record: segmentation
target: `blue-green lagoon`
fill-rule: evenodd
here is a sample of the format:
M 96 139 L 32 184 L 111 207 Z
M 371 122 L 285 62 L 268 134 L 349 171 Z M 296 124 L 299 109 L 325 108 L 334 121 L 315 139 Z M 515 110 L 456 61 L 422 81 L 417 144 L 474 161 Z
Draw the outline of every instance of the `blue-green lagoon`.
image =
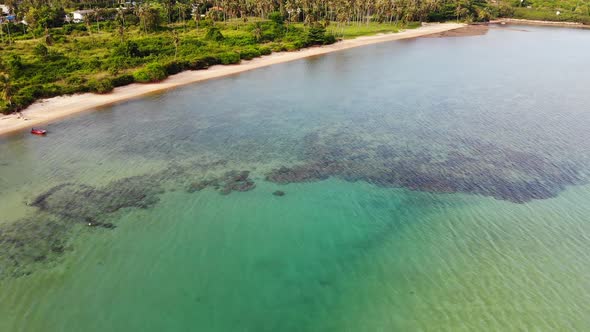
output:
M 195 85 L 87 113 L 48 125 L 48 137 L 35 137 L 25 133 L 0 138 L 0 331 L 569 331 L 590 329 L 590 111 L 589 30 L 539 27 L 493 26 L 485 35 L 456 38 L 425 38 L 379 44 L 279 65 Z

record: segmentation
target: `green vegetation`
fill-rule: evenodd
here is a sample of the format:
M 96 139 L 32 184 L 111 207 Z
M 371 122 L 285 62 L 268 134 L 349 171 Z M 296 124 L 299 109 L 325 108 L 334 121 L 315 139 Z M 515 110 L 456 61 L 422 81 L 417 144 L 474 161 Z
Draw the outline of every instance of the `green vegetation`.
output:
M 590 25 L 590 14 L 584 14 L 574 11 L 560 10 L 557 16 L 557 10 L 542 9 L 528 8 L 515 8 L 511 17 L 523 19 L 536 20 L 552 21 L 561 22 L 575 22 Z
M 368 0 L 364 1 L 334 0 L 224 0 L 220 1 L 168 0 L 155 0 L 130 8 L 110 8 L 112 2 L 76 2 L 48 0 L 6 0 L 6 4 L 18 19 L 9 22 L 5 18 L 0 26 L 0 111 L 6 113 L 24 108 L 39 98 L 82 92 L 108 93 L 115 87 L 135 82 L 155 82 L 184 70 L 204 69 L 215 64 L 233 64 L 277 51 L 291 51 L 314 45 L 330 44 L 340 39 L 417 27 L 420 21 L 485 21 L 498 16 L 511 16 L 549 20 L 548 10 L 554 11 L 557 5 L 547 0 L 525 0 L 521 3 L 497 2 L 491 4 L 483 0 Z M 558 0 L 563 12 L 559 18 L 585 22 L 588 18 L 588 6 L 569 0 Z M 94 8 L 82 13 L 84 17 L 73 17 L 70 13 L 77 8 Z M 25 20 L 27 24 L 15 23 L 19 20 Z
M 501 16 L 524 19 L 535 20 L 555 21 L 560 22 L 576 22 L 586 24 L 590 24 L 590 1 L 586 0 L 504 0 L 500 5 L 506 10 Z
M 206 19 L 199 22 L 174 22 L 168 25 L 161 25 L 153 32 L 146 18 L 145 25 L 140 18 L 135 25 L 127 25 L 122 32 L 114 22 L 106 21 L 92 24 L 66 24 L 62 27 L 48 28 L 44 37 L 33 36 L 31 30 L 24 34 L 14 34 L 2 44 L 0 54 L 1 78 L 8 83 L 0 85 L 3 97 L 0 103 L 0 111 L 7 113 L 24 108 L 39 98 L 82 92 L 109 93 L 114 87 L 136 82 L 143 83 L 160 81 L 172 74 L 191 69 L 204 69 L 215 64 L 235 64 L 244 59 L 250 59 L 269 54 L 273 51 L 292 50 L 313 45 L 334 43 L 337 39 L 322 26 L 293 23 L 288 28 L 284 22 L 251 18 L 246 22 L 242 19 L 232 19 L 222 23 Z M 51 43 L 46 41 L 51 35 Z

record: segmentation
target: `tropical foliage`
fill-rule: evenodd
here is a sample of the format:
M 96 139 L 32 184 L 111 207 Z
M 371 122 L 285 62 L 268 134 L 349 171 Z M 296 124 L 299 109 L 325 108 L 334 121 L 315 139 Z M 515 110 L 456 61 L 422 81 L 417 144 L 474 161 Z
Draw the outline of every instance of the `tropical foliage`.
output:
M 194 0 L 152 0 L 133 6 L 129 2 L 119 8 L 111 8 L 114 2 L 97 0 L 4 0 L 6 4 L 17 17 L 17 21 L 9 22 L 3 20 L 0 26 L 0 111 L 7 113 L 21 109 L 40 98 L 80 92 L 108 93 L 115 87 L 135 82 L 155 82 L 186 69 L 203 69 L 215 64 L 232 64 L 276 51 L 290 51 L 313 45 L 330 44 L 341 38 L 349 38 L 365 34 L 396 31 L 402 28 L 419 26 L 413 22 L 458 20 L 465 21 L 484 21 L 500 15 L 525 15 L 523 10 L 554 10 L 555 5 L 548 5 L 549 0 L 525 0 L 521 3 L 499 2 L 488 3 L 484 0 Z M 587 17 L 587 1 L 569 2 L 562 17 Z M 87 9 L 82 23 L 73 23 L 72 10 Z

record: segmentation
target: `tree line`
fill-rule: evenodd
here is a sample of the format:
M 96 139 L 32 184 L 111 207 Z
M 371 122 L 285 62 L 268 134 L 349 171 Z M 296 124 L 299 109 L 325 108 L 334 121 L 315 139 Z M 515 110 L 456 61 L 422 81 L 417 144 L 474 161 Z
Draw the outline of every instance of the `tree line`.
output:
M 497 9 L 490 5 L 484 0 L 160 0 L 140 2 L 133 6 L 129 3 L 122 3 L 111 1 L 32 0 L 5 0 L 5 4 L 17 16 L 18 20 L 25 20 L 33 29 L 40 27 L 44 29 L 63 25 L 65 16 L 74 9 L 90 9 L 96 11 L 88 16 L 89 20 L 113 19 L 118 10 L 127 10 L 126 15 L 132 15 L 139 19 L 144 18 L 153 19 L 156 13 L 160 21 L 167 24 L 185 21 L 189 19 L 199 20 L 203 14 L 207 14 L 216 21 L 223 21 L 231 19 L 253 17 L 268 18 L 271 13 L 279 12 L 287 22 L 302 22 L 309 24 L 316 22 L 334 22 L 342 24 L 359 23 L 373 21 L 379 22 L 445 20 L 455 19 L 459 20 L 480 21 L 488 19 L 496 14 Z
M 498 6 L 491 6 L 484 0 L 235 0 L 154 0 L 132 5 L 106 1 L 36 0 L 6 0 L 6 4 L 19 20 L 25 20 L 26 24 L 4 21 L 0 29 L 2 41 L 0 45 L 0 111 L 6 113 L 20 110 L 38 99 L 80 92 L 107 93 L 115 87 L 135 82 L 154 82 L 186 69 L 203 69 L 215 64 L 231 64 L 277 51 L 290 51 L 313 45 L 331 44 L 343 35 L 345 28 L 384 24 L 399 27 L 415 21 L 445 21 L 449 20 L 482 21 L 497 15 Z M 64 18 L 75 9 L 92 9 L 86 13 L 83 23 L 73 24 Z

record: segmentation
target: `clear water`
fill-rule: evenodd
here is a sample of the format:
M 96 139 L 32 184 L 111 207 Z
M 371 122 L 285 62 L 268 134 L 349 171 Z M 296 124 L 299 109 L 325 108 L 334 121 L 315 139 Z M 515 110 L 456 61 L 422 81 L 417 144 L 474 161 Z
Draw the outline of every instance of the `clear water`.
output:
M 34 137 L 24 133 L 0 138 L 0 331 L 392 331 L 435 330 L 459 331 L 590 330 L 590 187 L 587 183 L 590 169 L 590 103 L 589 30 L 496 26 L 483 36 L 456 38 L 427 38 L 375 45 L 280 65 L 183 88 L 50 124 L 48 137 Z

